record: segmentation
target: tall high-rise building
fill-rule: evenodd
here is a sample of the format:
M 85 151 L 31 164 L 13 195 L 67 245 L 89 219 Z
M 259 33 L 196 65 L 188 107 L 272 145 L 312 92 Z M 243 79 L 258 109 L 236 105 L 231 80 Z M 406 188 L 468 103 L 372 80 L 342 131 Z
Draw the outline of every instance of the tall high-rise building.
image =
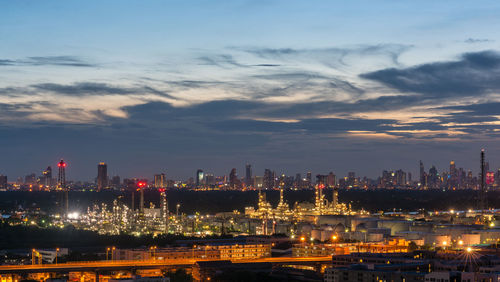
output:
M 332 172 L 330 172 L 327 176 L 327 178 L 326 183 L 327 187 L 332 188 L 336 186 L 336 175 Z
M 67 166 L 67 164 L 62 158 L 58 164 L 58 174 L 57 189 L 60 190 L 64 191 L 64 200 L 63 198 L 64 203 L 64 207 L 63 214 L 68 215 L 69 209 L 69 199 L 68 190 L 66 186 L 66 179 L 65 170 Z
M 66 188 L 66 181 L 65 170 L 67 166 L 67 162 L 66 164 L 63 159 L 61 159 L 57 166 L 58 166 L 58 173 L 57 188 L 60 190 L 65 190 Z
M 253 183 L 253 187 L 259 189 L 259 190 L 262 189 L 263 185 L 263 177 L 261 176 L 254 176 Z
M 307 188 L 310 188 L 312 184 L 312 172 L 308 171 L 310 172 L 307 172 L 306 177 L 306 181 L 305 186 L 307 186 Z
M 161 188 L 166 188 L 166 177 L 164 173 L 160 173 L 162 174 L 156 174 L 154 177 L 154 187 L 158 189 Z
M 196 187 L 198 187 L 202 185 L 204 180 L 204 174 L 203 170 L 199 169 L 198 169 L 196 173 Z
M 205 174 L 205 183 L 206 185 L 211 187 L 215 186 L 216 182 L 216 179 L 214 175 L 209 173 Z
M 240 181 L 237 176 L 236 172 L 236 168 L 233 168 L 230 173 L 229 178 L 229 185 L 231 189 L 239 189 L 241 188 L 241 184 Z
M 296 188 L 302 188 L 302 183 L 301 174 L 299 173 L 297 173 L 295 177 L 295 179 L 294 184 Z
M 245 184 L 248 186 L 252 186 L 252 168 L 250 164 L 246 164 L 245 169 Z
M 421 184 L 421 186 L 425 186 L 426 182 L 425 184 L 425 174 L 424 176 L 425 172 L 423 163 L 420 159 L 419 164 L 419 178 L 420 178 L 419 180 Z
M 322 175 L 318 174 L 317 176 L 316 174 L 316 184 L 319 185 L 324 185 L 321 187 L 326 187 L 327 177 L 327 175 Z
M 264 173 L 263 182 L 263 188 L 266 189 L 272 189 L 274 186 L 274 180 L 272 171 L 269 169 L 265 169 Z
M 3 175 L 0 175 L 0 189 L 7 189 L 7 176 Z
M 36 183 L 36 176 L 33 172 L 32 174 L 26 175 L 25 178 L 24 183 L 28 185 L 31 185 Z
M 108 186 L 107 163 L 101 162 L 98 165 L 97 184 L 98 191 L 100 191 Z
M 480 203 L 479 203 L 481 214 L 483 214 L 485 209 L 487 208 L 486 197 L 486 184 L 485 186 L 486 171 L 485 154 L 485 150 L 481 148 L 480 159 Z
M 43 183 L 42 184 L 48 187 L 52 186 L 52 170 L 51 166 L 48 166 L 47 169 L 42 172 L 43 179 Z

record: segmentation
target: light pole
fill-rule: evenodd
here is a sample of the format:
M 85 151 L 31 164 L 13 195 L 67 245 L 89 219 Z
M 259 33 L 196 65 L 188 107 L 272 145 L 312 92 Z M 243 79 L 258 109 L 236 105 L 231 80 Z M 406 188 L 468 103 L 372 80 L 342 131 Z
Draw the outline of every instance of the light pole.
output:
M 150 249 L 150 255 L 152 251 L 152 259 L 155 260 L 156 258 L 156 252 L 157 246 L 151 246 Z
M 179 216 L 179 212 L 180 204 L 178 203 L 176 207 L 176 213 L 178 219 Z
M 111 261 L 114 261 L 114 253 L 116 248 L 114 246 L 112 247 L 111 256 Z
M 56 248 L 56 253 L 55 262 L 57 265 L 58 261 L 58 254 L 60 249 L 58 248 Z
M 110 250 L 109 246 L 108 248 L 107 246 L 106 253 L 106 261 L 108 261 L 108 254 Z

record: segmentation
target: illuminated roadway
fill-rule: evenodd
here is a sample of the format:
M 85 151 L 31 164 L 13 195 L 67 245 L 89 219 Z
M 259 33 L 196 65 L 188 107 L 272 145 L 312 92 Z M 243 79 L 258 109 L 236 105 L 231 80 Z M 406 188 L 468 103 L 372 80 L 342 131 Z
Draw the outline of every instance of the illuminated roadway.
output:
M 135 269 L 142 269 L 164 267 L 190 267 L 198 261 L 224 261 L 221 259 L 171 259 L 167 260 L 130 260 L 108 261 L 73 262 L 56 264 L 14 265 L 4 265 L 0 266 L 0 274 L 29 273 L 60 272 L 77 272 L 88 271 L 92 272 L 97 271 Z M 253 259 L 232 259 L 232 263 L 264 263 L 262 262 L 285 264 L 289 263 L 292 264 L 323 263 L 332 262 L 332 256 L 326 256 L 324 257 L 277 257 Z

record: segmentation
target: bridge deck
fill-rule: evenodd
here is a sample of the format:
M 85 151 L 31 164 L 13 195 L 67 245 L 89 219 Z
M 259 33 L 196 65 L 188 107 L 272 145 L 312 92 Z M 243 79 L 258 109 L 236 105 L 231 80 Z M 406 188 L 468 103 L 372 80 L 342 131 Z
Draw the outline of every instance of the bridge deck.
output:
M 169 267 L 188 267 L 193 265 L 198 261 L 214 261 L 214 259 L 177 259 L 173 260 L 137 260 L 105 261 L 68 262 L 68 263 L 33 265 L 6 265 L 0 266 L 0 274 L 23 273 L 65 272 L 82 271 L 111 270 L 138 269 Z M 332 256 L 327 256 L 325 257 L 277 257 L 253 259 L 236 259 L 230 260 L 234 263 L 257 263 L 266 262 L 284 264 L 288 263 L 293 264 L 323 263 L 332 261 Z

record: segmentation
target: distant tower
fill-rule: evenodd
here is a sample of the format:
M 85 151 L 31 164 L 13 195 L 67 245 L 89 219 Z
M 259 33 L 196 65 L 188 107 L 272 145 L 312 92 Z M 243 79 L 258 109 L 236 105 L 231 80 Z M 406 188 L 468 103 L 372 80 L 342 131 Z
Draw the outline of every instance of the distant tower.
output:
M 306 173 L 307 188 L 310 188 L 312 184 L 312 171 L 311 173 L 310 171 Z
M 245 178 L 245 183 L 247 186 L 251 186 L 252 184 L 252 168 L 250 164 L 246 164 L 246 169 L 245 173 L 246 171 Z
M 166 188 L 166 177 L 164 173 L 160 173 L 162 174 L 156 174 L 154 177 L 154 187 L 158 189 L 162 188 Z
M 166 191 L 165 188 L 161 188 L 159 189 L 160 193 L 160 199 L 161 197 L 160 207 L 161 217 L 164 225 L 165 231 L 166 232 L 168 232 L 168 203 L 166 195 Z
M 43 183 L 46 187 L 50 187 L 52 184 L 52 170 L 51 166 L 48 166 L 47 169 L 42 172 L 44 183 Z
M 485 166 L 485 150 L 481 148 L 481 155 L 480 153 L 481 159 L 481 163 L 480 170 L 481 168 L 480 177 L 480 206 L 481 214 L 483 214 L 486 207 L 486 201 L 485 188 L 486 190 L 485 183 L 485 173 L 486 175 Z
M 69 199 L 68 190 L 66 186 L 66 183 L 65 170 L 67 166 L 67 162 L 66 164 L 62 158 L 58 164 L 58 176 L 57 189 L 64 191 L 64 202 L 65 204 L 63 213 L 67 216 L 69 209 Z
M 198 168 L 196 175 L 196 187 L 200 187 L 198 186 L 202 185 L 204 177 L 204 173 L 203 170 L 199 169 Z
M 147 186 L 147 182 L 142 180 L 141 180 L 137 182 L 137 185 L 140 193 L 139 210 L 139 219 L 142 220 L 144 219 L 144 190 Z
M 334 186 L 333 191 L 332 203 L 334 210 L 337 207 L 338 203 L 338 189 L 339 188 L 335 187 Z
M 100 162 L 98 165 L 97 185 L 98 191 L 100 191 L 105 188 L 107 187 L 108 178 L 107 171 L 107 164 L 103 162 Z
M 63 159 L 61 159 L 57 166 L 58 166 L 58 175 L 57 188 L 60 190 L 65 190 L 66 186 L 65 167 L 66 169 L 67 163 L 65 163 Z
M 240 182 L 237 176 L 236 169 L 237 168 L 233 168 L 230 172 L 229 177 L 229 184 L 231 189 L 237 189 L 241 188 Z
M 272 173 L 270 169 L 265 169 L 264 173 L 263 182 L 263 187 L 266 189 L 272 189 L 274 186 L 274 181 Z
M 426 182 L 425 184 L 425 172 L 423 163 L 420 159 L 419 167 L 420 169 L 419 173 L 421 174 L 419 174 L 420 178 L 419 180 L 422 187 L 425 186 Z

